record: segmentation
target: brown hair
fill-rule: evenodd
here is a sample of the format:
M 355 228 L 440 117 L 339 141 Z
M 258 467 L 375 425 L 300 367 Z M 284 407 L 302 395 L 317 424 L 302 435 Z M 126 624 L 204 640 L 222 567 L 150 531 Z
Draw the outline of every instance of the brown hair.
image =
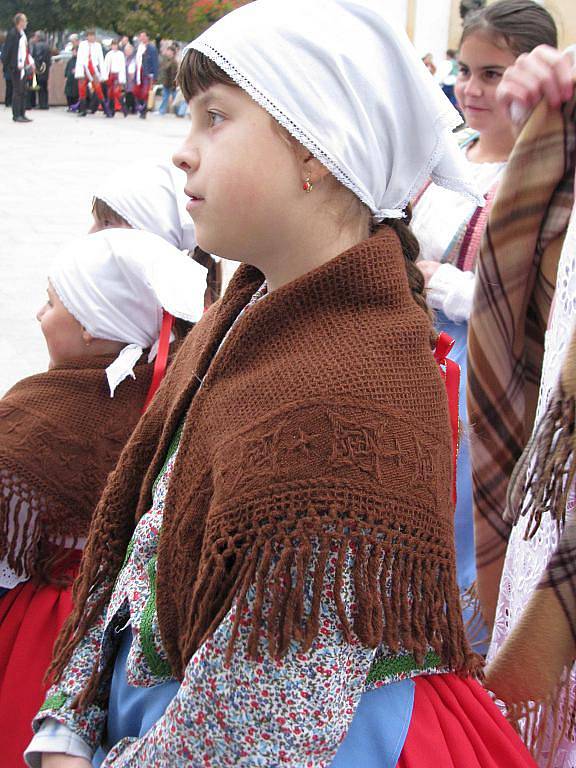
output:
M 239 87 L 235 81 L 207 56 L 193 49 L 189 49 L 183 58 L 178 70 L 177 83 L 180 88 L 185 99 L 189 101 L 199 93 L 207 90 L 216 83 L 234 87 Z
M 131 225 L 125 219 L 106 203 L 95 196 L 92 203 L 92 213 L 101 221 L 108 220 L 115 224 L 131 227 Z
M 558 33 L 554 19 L 544 7 L 533 0 L 500 0 L 492 4 L 469 14 L 464 22 L 460 45 L 473 33 L 479 32 L 487 36 L 496 45 L 502 45 L 502 41 L 516 56 L 529 52 L 541 44 L 558 47 Z
M 205 267 L 208 271 L 207 278 L 207 285 L 204 297 L 204 307 L 207 309 L 220 298 L 222 287 L 222 277 L 220 264 L 215 260 L 213 256 L 202 249 L 197 245 L 193 252 L 189 254 L 193 260 Z
M 239 87 L 235 81 L 215 63 L 209 57 L 191 48 L 183 58 L 178 71 L 177 81 L 187 102 L 199 93 L 208 90 L 213 84 L 221 84 L 235 87 Z M 419 243 L 409 227 L 412 211 L 408 209 L 406 219 L 387 219 L 380 225 L 371 228 L 370 234 L 374 233 L 379 226 L 388 225 L 394 230 L 399 238 L 405 259 L 405 264 L 410 288 L 415 301 L 428 315 L 432 322 L 433 316 L 427 305 L 424 292 L 425 286 L 424 277 L 415 263 L 419 255 Z M 369 223 L 371 216 L 369 209 L 354 195 L 350 192 L 351 201 L 350 212 L 353 216 L 364 216 Z M 289 136 L 291 142 L 296 140 Z

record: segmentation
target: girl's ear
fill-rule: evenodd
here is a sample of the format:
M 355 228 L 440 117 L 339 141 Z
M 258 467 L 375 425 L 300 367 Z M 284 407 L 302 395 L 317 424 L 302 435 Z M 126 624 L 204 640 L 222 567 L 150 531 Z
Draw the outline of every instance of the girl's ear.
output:
M 94 339 L 94 338 L 86 329 L 82 329 L 82 337 L 83 341 L 86 346 L 90 346 L 90 345 Z
M 307 150 L 306 153 L 303 157 L 301 162 L 302 170 L 302 179 L 303 183 L 307 181 L 314 185 L 318 184 L 322 179 L 329 175 L 328 169 L 316 158 L 310 153 Z

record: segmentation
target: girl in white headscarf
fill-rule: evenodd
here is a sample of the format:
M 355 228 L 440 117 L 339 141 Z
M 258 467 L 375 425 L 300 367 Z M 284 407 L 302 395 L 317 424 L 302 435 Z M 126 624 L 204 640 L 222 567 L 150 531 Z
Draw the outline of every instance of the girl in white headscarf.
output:
M 172 353 L 169 327 L 162 318 L 175 316 L 194 323 L 201 317 L 205 270 L 163 240 L 149 233 L 118 229 L 83 237 L 65 246 L 49 273 L 47 299 L 37 316 L 50 356 L 49 370 L 19 381 L 0 401 L 0 720 L 2 724 L 2 763 L 16 768 L 24 765 L 22 755 L 30 736 L 30 721 L 47 691 L 43 681 L 57 634 L 72 607 L 71 583 L 76 573 L 94 509 L 106 480 L 159 381 Z M 162 328 L 168 329 L 163 343 Z
M 404 34 L 390 25 L 382 0 L 256 0 L 221 20 L 190 45 L 181 67 L 181 85 L 191 106 L 191 133 L 173 160 L 187 175 L 188 208 L 202 249 L 243 263 L 220 303 L 207 312 L 186 340 L 169 375 L 105 492 L 77 588 L 78 606 L 56 645 L 55 683 L 35 723 L 36 735 L 27 752 L 30 765 L 135 767 L 372 766 L 449 766 L 517 768 L 533 764 L 526 750 L 474 678 L 482 665 L 465 641 L 455 577 L 451 492 L 454 441 L 444 387 L 431 347 L 432 327 L 423 296 L 423 279 L 414 262 L 418 249 L 402 218 L 409 200 L 427 177 L 480 201 L 450 131 L 460 118 L 432 80 Z M 139 499 L 133 524 L 126 528 L 126 508 Z
M 184 191 L 185 175 L 170 163 L 140 164 L 133 166 L 123 167 L 101 182 L 94 195 L 92 207 L 93 225 L 90 231 L 94 232 L 109 228 L 126 227 L 153 232 L 181 250 L 188 251 L 193 258 L 208 269 L 205 303 L 206 308 L 219 298 L 223 289 L 227 286 L 238 264 L 229 262 L 222 263 L 198 247 L 193 223 L 186 209 L 187 198 Z

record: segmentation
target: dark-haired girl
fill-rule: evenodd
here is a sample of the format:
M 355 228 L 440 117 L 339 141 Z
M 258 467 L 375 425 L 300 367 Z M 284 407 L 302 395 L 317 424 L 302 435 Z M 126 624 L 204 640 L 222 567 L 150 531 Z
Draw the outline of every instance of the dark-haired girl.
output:
M 554 20 L 545 8 L 532 0 L 500 0 L 466 17 L 458 54 L 459 70 L 454 92 L 469 128 L 459 134 L 461 147 L 477 186 L 485 198 L 484 207 L 478 207 L 475 202 L 430 182 L 416 199 L 411 226 L 420 244 L 419 266 L 426 280 L 428 302 L 437 313 L 437 326 L 456 341 L 452 356 L 461 365 L 460 417 L 463 424 L 467 425 L 466 384 L 468 320 L 471 312 L 478 255 L 488 216 L 517 134 L 507 106 L 497 101 L 496 92 L 505 71 L 522 55 L 541 45 L 557 46 L 557 32 Z M 492 498 L 488 489 L 475 500 L 477 526 L 473 531 L 473 495 L 467 430 L 463 429 L 461 436 L 457 477 L 457 503 L 455 521 L 459 585 L 464 592 L 472 585 L 478 573 L 478 590 L 483 601 L 484 617 L 490 627 L 495 605 L 487 605 L 485 584 L 492 580 L 492 562 L 495 554 L 494 539 L 499 526 L 484 522 L 492 512 Z M 473 622 L 472 632 L 486 649 L 487 629 L 480 623 Z

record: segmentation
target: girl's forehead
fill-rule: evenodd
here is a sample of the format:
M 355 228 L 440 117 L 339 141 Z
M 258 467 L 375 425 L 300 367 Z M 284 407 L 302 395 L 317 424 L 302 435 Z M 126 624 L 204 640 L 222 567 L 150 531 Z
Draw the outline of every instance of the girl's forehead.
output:
M 498 44 L 484 35 L 473 35 L 465 39 L 461 46 L 458 56 L 458 61 L 462 64 L 471 65 L 484 68 L 493 68 L 506 67 L 512 64 L 516 60 L 516 55 L 508 48 Z

